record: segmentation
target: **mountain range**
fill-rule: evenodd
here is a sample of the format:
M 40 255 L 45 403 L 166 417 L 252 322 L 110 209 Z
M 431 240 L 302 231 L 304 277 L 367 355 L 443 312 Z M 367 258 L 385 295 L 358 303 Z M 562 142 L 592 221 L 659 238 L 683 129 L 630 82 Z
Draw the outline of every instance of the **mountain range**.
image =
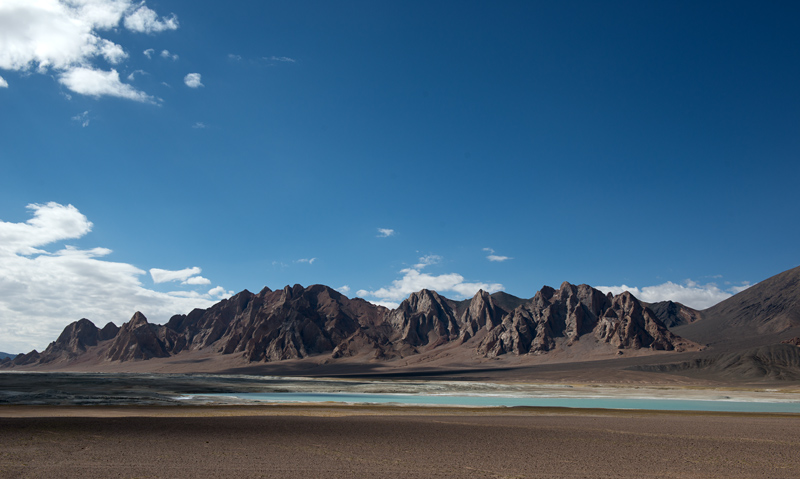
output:
M 659 357 L 659 366 L 637 365 L 641 370 L 690 372 L 735 363 L 736 350 L 746 357 L 752 348 L 784 349 L 787 356 L 779 360 L 790 369 L 783 377 L 792 378 L 792 362 L 800 349 L 790 342 L 800 335 L 800 266 L 768 279 L 702 312 L 672 301 L 647 304 L 625 291 L 618 295 L 606 294 L 587 285 L 562 284 L 559 289 L 545 286 L 528 300 L 502 292 L 490 294 L 481 290 L 470 299 L 456 302 L 427 289 L 412 294 L 393 311 L 358 298 L 351 299 L 324 285 L 288 286 L 274 291 L 266 288 L 255 294 L 245 290 L 210 307 L 171 317 L 163 326 L 150 323 L 140 311 L 119 328 L 111 322 L 100 328 L 86 318 L 70 324 L 46 349 L 0 360 L 0 368 L 57 369 L 78 365 L 86 371 L 105 365 L 188 359 L 203 355 L 203 362 L 224 358 L 248 365 L 298 360 L 323 364 L 339 361 L 394 364 L 408 364 L 408 359 L 461 358 L 466 362 L 513 357 L 534 363 L 544 361 L 577 361 L 626 357 Z M 678 362 L 665 367 L 664 354 Z M 729 355 L 724 361 L 712 359 L 719 354 Z

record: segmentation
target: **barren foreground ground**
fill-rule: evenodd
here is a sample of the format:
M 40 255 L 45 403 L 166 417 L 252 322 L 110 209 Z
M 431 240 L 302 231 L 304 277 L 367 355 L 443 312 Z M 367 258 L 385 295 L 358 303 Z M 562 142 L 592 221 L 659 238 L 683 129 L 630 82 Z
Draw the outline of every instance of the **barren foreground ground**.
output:
M 315 406 L 203 407 L 113 407 L 99 408 L 0 406 L 0 478 L 84 477 L 159 478 L 231 477 L 324 478 L 366 477 L 447 478 L 605 477 L 796 478 L 800 467 L 800 416 L 780 415 L 645 412 L 543 409 L 496 409 Z

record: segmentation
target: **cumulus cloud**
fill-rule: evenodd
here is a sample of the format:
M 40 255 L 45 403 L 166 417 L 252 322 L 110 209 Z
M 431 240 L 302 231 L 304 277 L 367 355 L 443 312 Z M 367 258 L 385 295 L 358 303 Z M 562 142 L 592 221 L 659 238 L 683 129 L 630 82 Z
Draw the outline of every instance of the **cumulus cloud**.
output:
M 343 285 L 342 287 L 336 288 L 336 290 L 343 294 L 347 295 L 351 290 L 350 286 L 347 285 Z
M 176 30 L 179 25 L 176 15 L 172 14 L 168 17 L 163 17 L 159 18 L 156 12 L 145 6 L 143 1 L 140 7 L 125 17 L 124 24 L 127 29 L 137 32 L 148 33 L 161 32 L 167 30 Z
M 378 233 L 377 237 L 383 238 L 388 237 L 395 235 L 395 230 L 386 228 L 378 228 Z
M 188 87 L 192 88 L 196 88 L 204 86 L 201 80 L 201 74 L 197 73 L 188 73 L 184 78 L 184 82 Z
M 507 260 L 514 259 L 513 258 L 506 256 L 502 256 L 494 254 L 495 252 L 496 251 L 491 248 L 483 248 L 483 252 L 484 250 L 490 254 L 486 256 L 489 261 L 496 262 L 502 262 Z
M 441 262 L 441 256 L 435 255 L 429 255 L 420 258 L 418 263 L 412 267 L 401 270 L 402 277 L 393 281 L 390 286 L 371 291 L 362 289 L 356 292 L 357 296 L 367 298 L 371 302 L 389 307 L 398 303 L 414 292 L 424 289 L 434 290 L 445 295 L 455 295 L 455 299 L 464 299 L 472 296 L 481 289 L 491 293 L 503 290 L 504 286 L 498 283 L 466 282 L 462 275 L 455 273 L 436 275 L 421 272 L 426 266 Z
M 211 284 L 211 281 L 207 278 L 200 276 L 193 276 L 195 277 L 191 277 L 186 280 L 182 282 L 182 284 L 193 285 L 206 285 Z
M 1 76 L 0 77 L 0 88 L 8 88 L 8 84 L 6 80 Z
M 130 85 L 121 82 L 117 71 L 113 69 L 106 71 L 82 67 L 76 67 L 64 72 L 59 78 L 59 82 L 71 90 L 77 93 L 92 97 L 109 96 L 124 98 L 136 101 L 150 103 L 155 103 L 154 98 L 134 88 Z
M 115 65 L 129 57 L 122 46 L 102 37 L 103 33 L 114 29 L 122 22 L 128 30 L 147 33 L 177 28 L 178 24 L 175 16 L 160 18 L 142 2 L 127 0 L 2 0 L 0 6 L 0 69 L 26 72 L 33 70 L 43 74 L 56 73 L 61 83 L 74 92 L 96 97 L 108 95 L 140 101 L 149 101 L 149 96 L 119 82 L 119 76 L 115 70 L 103 71 L 94 63 L 99 60 Z
M 224 299 L 234 295 L 234 291 L 226 291 L 222 286 L 218 286 L 208 291 L 208 296 L 213 297 L 220 299 Z
M 207 293 L 182 297 L 145 288 L 140 279 L 146 272 L 130 264 L 111 261 L 107 258 L 113 251 L 100 247 L 82 249 L 72 246 L 59 246 L 60 242 L 82 238 L 92 230 L 93 224 L 74 206 L 51 203 L 27 205 L 33 217 L 22 223 L 0 221 L 0 350 L 14 353 L 30 351 L 33 347 L 40 350 L 57 337 L 67 324 L 85 317 L 102 327 L 109 320 L 119 325 L 130 319 L 134 312 L 141 311 L 153 322 L 164 323 L 174 314 L 187 313 L 195 308 L 207 308 L 220 299 L 233 293 L 222 288 L 215 288 Z
M 691 280 L 685 280 L 682 285 L 669 281 L 659 285 L 638 288 L 625 285 L 617 286 L 598 286 L 597 289 L 606 293 L 610 292 L 615 295 L 628 291 L 640 300 L 650 303 L 669 300 L 681 303 L 695 309 L 702 310 L 710 307 L 749 287 L 749 283 L 731 287 L 726 290 L 722 289 L 715 283 L 700 284 Z

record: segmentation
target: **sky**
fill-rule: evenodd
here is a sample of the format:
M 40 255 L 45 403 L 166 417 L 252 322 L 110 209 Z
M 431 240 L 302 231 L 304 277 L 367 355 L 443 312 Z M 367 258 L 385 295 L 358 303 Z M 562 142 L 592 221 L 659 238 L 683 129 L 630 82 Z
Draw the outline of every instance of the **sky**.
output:
M 45 348 L 68 323 L 87 317 L 100 327 L 110 321 L 120 325 L 139 310 L 157 324 L 241 292 L 325 283 L 346 295 L 393 307 L 417 289 L 431 288 L 452 299 L 470 298 L 479 288 L 529 298 L 544 285 L 587 284 L 616 293 L 627 289 L 644 301 L 675 300 L 701 310 L 800 262 L 797 186 L 800 175 L 800 6 L 794 1 L 383 1 L 0 0 L 0 351 L 15 353 Z

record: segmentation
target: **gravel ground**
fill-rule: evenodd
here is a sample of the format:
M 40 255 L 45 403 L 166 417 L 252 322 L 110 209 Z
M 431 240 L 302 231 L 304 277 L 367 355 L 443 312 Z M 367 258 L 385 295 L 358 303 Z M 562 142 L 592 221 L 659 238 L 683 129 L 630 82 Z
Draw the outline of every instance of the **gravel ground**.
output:
M 206 416 L 66 417 L 0 417 L 0 478 L 204 478 L 208 477 L 327 478 L 375 477 L 430 478 L 523 478 L 534 477 L 585 478 L 669 477 L 696 478 L 796 478 L 800 467 L 800 416 L 595 412 L 493 414 L 490 410 L 477 414 L 429 411 L 424 415 L 348 415 L 333 417 L 290 415 L 218 415 L 210 408 Z

